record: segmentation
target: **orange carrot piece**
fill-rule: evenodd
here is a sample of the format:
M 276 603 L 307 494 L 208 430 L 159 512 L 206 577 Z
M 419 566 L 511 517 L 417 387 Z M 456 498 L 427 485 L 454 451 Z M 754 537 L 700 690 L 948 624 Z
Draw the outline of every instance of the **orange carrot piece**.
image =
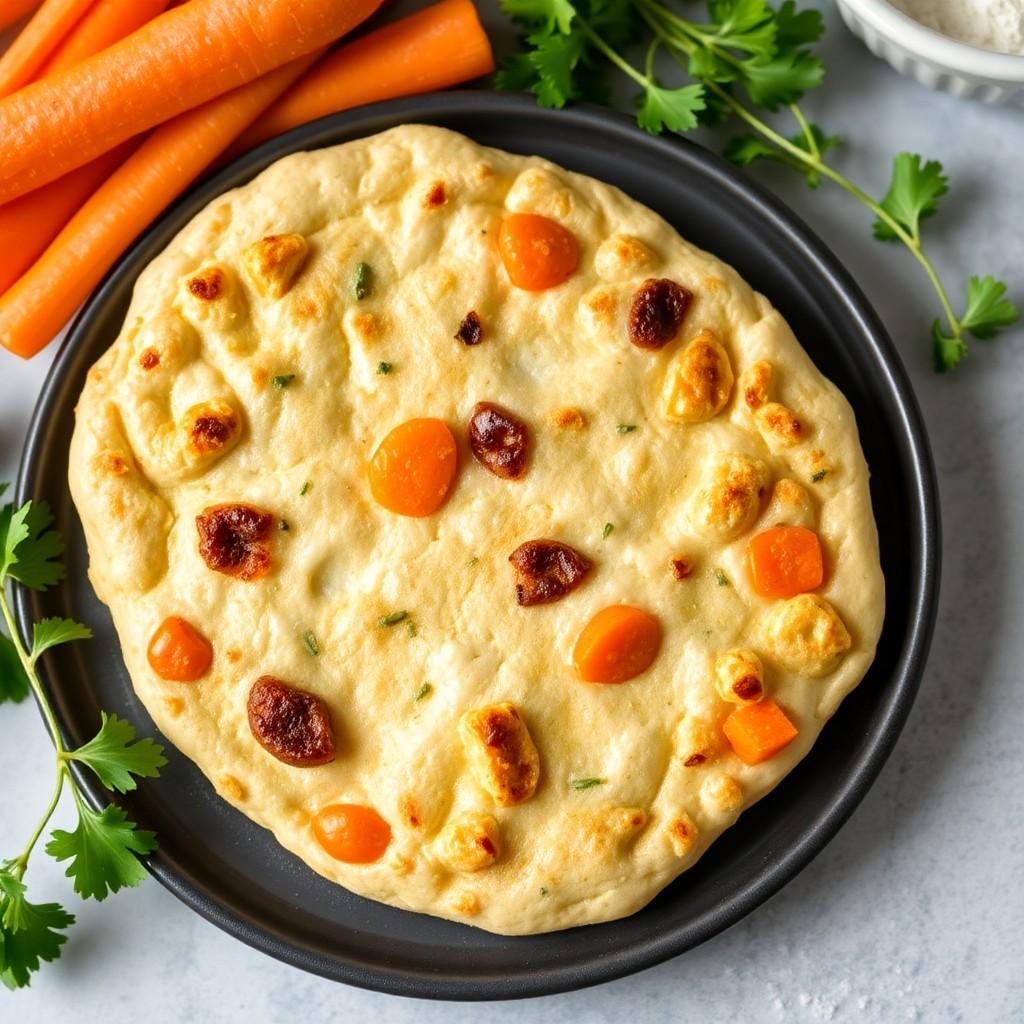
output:
M 228 160 L 272 137 L 326 115 L 368 103 L 449 87 L 494 72 L 493 51 L 471 0 L 444 0 L 348 43 L 327 55 L 242 135 L 227 155 Z
M 798 735 L 798 731 L 778 705 L 769 698 L 758 703 L 739 707 L 730 714 L 723 724 L 723 731 L 737 755 L 748 765 L 755 765 L 772 757 L 784 748 Z
M 423 418 L 405 421 L 390 431 L 373 454 L 369 468 L 369 480 L 371 492 L 378 503 L 389 510 L 403 516 L 420 517 L 431 515 L 443 504 L 453 482 L 457 467 L 457 445 L 449 427 L 441 419 Z
M 338 860 L 349 863 L 371 863 L 380 859 L 390 843 L 392 835 L 390 826 L 373 808 L 362 805 L 344 804 L 332 804 L 321 809 L 312 819 L 312 829 L 318 842 L 329 855 Z
M 131 140 L 102 155 L 92 162 L 41 188 L 0 207 L 0 239 L 17 239 L 17 245 L 0 245 L 0 295 L 10 287 L 39 257 L 76 212 L 138 145 L 137 140 Z
M 34 77 L 39 78 L 62 71 L 77 64 L 129 35 L 161 13 L 168 6 L 169 0 L 95 0 L 94 6 L 89 10 L 43 64 Z
M 824 579 L 824 564 L 820 540 L 814 531 L 801 527 L 782 526 L 763 531 L 752 538 L 748 545 L 748 559 L 752 585 L 756 593 L 765 598 L 788 598 L 817 589 Z
M 6 202 L 65 174 L 133 136 L 253 80 L 279 66 L 325 46 L 371 15 L 382 0 L 191 0 L 185 5 L 171 9 L 120 41 L 78 65 L 31 84 L 0 101 L 0 139 L 4 140 L 3 158 L 0 162 L 0 203 Z
M 152 670 L 163 680 L 181 682 L 195 682 L 208 671 L 213 659 L 213 649 L 207 638 L 185 619 L 173 616 L 166 619 L 152 636 L 147 651 L 147 659 Z
M 10 26 L 40 6 L 41 0 L 5 0 L 0 9 L 0 31 Z
M 92 5 L 95 0 L 45 0 L 41 7 L 0 58 L 0 97 L 8 96 L 31 81 L 40 67 Z M 0 138 L 8 139 L 15 137 L 0 129 Z
M 500 227 L 498 245 L 502 260 L 511 281 L 517 287 L 529 291 L 541 291 L 561 284 L 573 274 L 578 264 L 578 246 L 574 235 L 556 221 L 540 215 L 527 213 L 513 213 L 505 216 Z
M 321 55 L 317 53 L 300 58 L 251 83 L 176 118 L 158 128 L 79 210 L 42 256 L 0 299 L 0 343 L 26 359 L 45 347 L 137 236 L 221 153 L 226 146 Z
M 661 640 L 661 630 L 658 621 L 642 609 L 627 605 L 615 605 L 603 609 L 592 618 L 581 632 L 574 649 L 574 663 L 582 680 L 593 683 L 621 683 L 636 677 L 648 669 L 657 655 Z

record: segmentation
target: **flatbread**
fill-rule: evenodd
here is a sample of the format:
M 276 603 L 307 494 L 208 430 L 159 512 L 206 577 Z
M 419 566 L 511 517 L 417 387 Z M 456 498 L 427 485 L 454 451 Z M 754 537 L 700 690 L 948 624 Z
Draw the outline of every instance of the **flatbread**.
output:
M 290 156 L 206 207 L 140 276 L 120 337 L 91 370 L 78 406 L 69 480 L 89 543 L 91 582 L 112 613 L 136 692 L 165 736 L 201 768 L 218 792 L 319 873 L 366 897 L 513 935 L 541 932 L 631 915 L 697 860 L 715 838 L 795 766 L 873 660 L 885 598 L 864 460 L 851 407 L 814 366 L 781 316 L 728 266 L 684 241 L 661 218 L 615 188 L 536 159 L 499 152 L 437 127 L 406 126 L 338 147 Z M 441 509 L 423 518 L 398 515 L 373 500 L 366 466 L 394 426 L 424 416 L 444 420 L 458 443 L 458 473 Z M 312 696 L 333 727 L 333 760 L 313 767 L 289 764 L 255 739 L 248 706 L 254 683 L 267 675 Z M 580 631 L 604 607 L 635 605 L 658 620 L 662 642 L 651 667 L 619 686 L 582 682 L 573 660 Z M 496 241 L 508 212 L 540 214 L 567 228 L 578 242 L 578 269 L 559 286 L 532 292 L 512 285 Z M 750 538 L 778 523 L 814 529 L 825 553 L 826 579 L 812 594 L 769 600 L 754 592 L 746 559 Z M 245 503 L 273 516 L 253 579 L 214 570 L 201 553 L 197 516 L 222 503 Z M 730 686 L 751 676 L 799 732 L 785 748 L 760 764 L 744 764 L 722 732 L 740 702 Z M 578 586 L 551 603 L 520 605 L 509 555 L 533 538 L 568 544 L 592 565 Z M 478 402 L 496 403 L 527 426 L 530 455 L 519 480 L 499 477 L 470 454 L 467 424 Z M 372 863 L 347 863 L 328 854 L 312 825 L 320 809 L 334 804 L 371 806 L 391 830 L 384 853 Z M 151 638 L 168 616 L 182 617 L 210 641 L 213 665 L 194 683 L 161 679 L 146 657 Z M 693 295 L 678 332 L 658 350 L 636 345 L 636 294 L 650 283 L 670 281 Z

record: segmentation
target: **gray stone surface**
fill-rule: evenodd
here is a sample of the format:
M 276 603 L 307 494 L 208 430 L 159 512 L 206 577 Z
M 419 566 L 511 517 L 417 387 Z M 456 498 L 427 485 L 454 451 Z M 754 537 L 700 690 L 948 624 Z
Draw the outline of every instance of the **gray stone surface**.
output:
M 876 786 L 830 847 L 775 899 L 726 933 L 671 963 L 595 990 L 487 1009 L 489 1022 L 631 1021 L 646 1024 L 674 1021 L 1007 1022 L 1024 1020 L 1024 846 L 1020 821 L 1024 783 L 1024 629 L 1024 402 L 1024 329 L 989 345 L 974 342 L 970 359 L 949 379 L 930 370 L 927 331 L 934 305 L 925 280 L 904 252 L 878 246 L 862 208 L 828 186 L 813 194 L 784 172 L 770 169 L 757 174 L 818 231 L 848 265 L 882 315 L 910 371 L 930 429 L 941 485 L 945 536 L 943 601 L 928 673 L 908 727 Z M 407 1001 L 339 986 L 276 963 L 214 929 L 152 882 L 101 904 L 78 902 L 54 862 L 37 855 L 28 876 L 35 899 L 65 899 L 79 918 L 59 964 L 46 967 L 28 992 L 0 997 L 0 1019 L 32 1024 L 57 1018 L 129 1022 L 142 1011 L 161 1020 L 277 1022 L 369 1019 L 384 1024 L 475 1021 L 481 1008 Z M 807 105 L 822 123 L 848 140 L 837 164 L 872 192 L 884 191 L 889 154 L 906 148 L 943 159 L 955 186 L 939 219 L 928 227 L 937 264 L 951 283 L 985 271 L 1004 277 L 1022 300 L 1024 199 L 1022 114 L 972 105 L 929 92 L 875 60 L 847 33 L 829 7 L 825 44 L 830 81 Z M 0 708 L 0 835 L 5 856 L 18 846 L 47 800 L 52 774 L 49 747 L 33 706 Z M 27 364 L 0 354 L 0 480 L 14 473 L 30 409 L 50 357 Z M 502 24 L 494 4 L 483 3 L 491 26 Z

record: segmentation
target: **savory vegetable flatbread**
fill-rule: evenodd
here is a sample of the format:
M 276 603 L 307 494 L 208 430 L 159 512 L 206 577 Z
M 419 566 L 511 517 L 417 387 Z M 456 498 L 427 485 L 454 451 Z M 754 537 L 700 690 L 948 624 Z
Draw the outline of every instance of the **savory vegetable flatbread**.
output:
M 136 691 L 163 732 L 203 770 L 220 793 L 321 874 L 367 897 L 511 934 L 540 932 L 632 914 L 695 861 L 721 832 L 792 769 L 873 661 L 885 600 L 865 464 L 850 406 L 815 368 L 778 313 L 723 263 L 686 243 L 660 218 L 616 189 L 542 161 L 493 151 L 443 129 L 410 125 L 332 149 L 294 155 L 210 204 L 141 275 L 121 336 L 88 375 L 72 444 L 71 485 L 90 545 L 92 583 L 111 610 Z

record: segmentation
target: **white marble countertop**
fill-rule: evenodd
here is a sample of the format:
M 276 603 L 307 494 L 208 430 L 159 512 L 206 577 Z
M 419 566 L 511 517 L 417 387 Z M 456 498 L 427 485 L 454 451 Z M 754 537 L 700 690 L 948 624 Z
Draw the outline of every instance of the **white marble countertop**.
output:
M 970 358 L 949 378 L 931 372 L 927 331 L 934 304 L 924 278 L 906 254 L 872 241 L 868 214 L 827 185 L 814 194 L 783 169 L 756 172 L 820 233 L 852 271 L 884 319 L 910 371 L 929 427 L 940 479 L 945 538 L 942 603 L 929 668 L 909 725 L 875 787 L 833 843 L 783 892 L 731 930 L 671 963 L 594 990 L 487 1008 L 489 1022 L 708 1021 L 1008 1022 L 1024 1020 L 1024 845 L 1020 820 L 1024 787 L 1024 628 L 1024 328 L 989 344 L 974 341 Z M 192 913 L 153 881 L 101 904 L 78 902 L 54 861 L 35 856 L 28 876 L 35 899 L 60 899 L 79 917 L 60 960 L 41 971 L 29 991 L 0 996 L 0 1020 L 50 1024 L 58 1016 L 117 1024 L 156 1014 L 160 1020 L 276 1022 L 370 1019 L 383 1024 L 469 1021 L 485 1011 L 478 1007 L 417 1002 L 366 992 L 311 977 L 247 948 Z M 951 283 L 988 271 L 1008 281 L 1018 303 L 1024 298 L 1024 187 L 1021 113 L 966 104 L 903 79 L 865 51 L 828 8 L 827 85 L 805 104 L 820 122 L 848 139 L 837 164 L 877 195 L 886 189 L 890 154 L 904 148 L 943 160 L 954 187 L 930 228 L 937 265 Z M 50 749 L 34 706 L 28 703 L 0 709 L 0 834 L 5 849 L 27 834 L 46 801 L 53 777 Z M 33 401 L 52 355 L 48 353 L 27 364 L 0 353 L 0 480 L 13 478 Z M 483 2 L 485 18 L 509 38 L 494 2 Z

